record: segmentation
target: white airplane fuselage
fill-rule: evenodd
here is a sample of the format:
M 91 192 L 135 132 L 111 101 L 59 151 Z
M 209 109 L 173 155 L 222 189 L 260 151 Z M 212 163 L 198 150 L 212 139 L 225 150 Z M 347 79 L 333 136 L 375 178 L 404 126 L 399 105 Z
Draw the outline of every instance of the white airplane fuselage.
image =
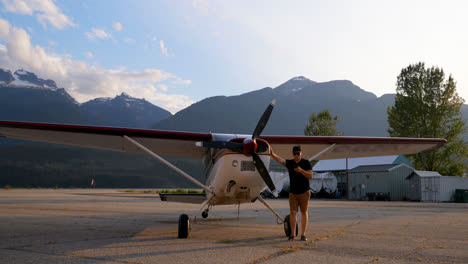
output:
M 239 153 L 224 149 L 219 150 L 213 150 L 211 154 L 211 160 L 207 167 L 207 179 L 206 184 L 215 194 L 209 203 L 212 205 L 223 205 L 230 204 L 249 203 L 257 198 L 261 191 L 263 191 L 266 185 L 255 166 L 252 156 Z M 270 162 L 269 149 L 269 145 L 265 141 L 257 140 L 260 146 L 262 145 L 257 153 L 267 169 L 269 167 Z

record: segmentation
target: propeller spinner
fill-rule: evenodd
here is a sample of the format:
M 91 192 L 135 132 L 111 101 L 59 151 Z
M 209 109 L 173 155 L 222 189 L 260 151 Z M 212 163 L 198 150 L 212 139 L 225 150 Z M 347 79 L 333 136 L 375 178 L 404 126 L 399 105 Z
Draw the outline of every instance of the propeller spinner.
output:
M 274 99 L 269 105 L 259 120 L 251 138 L 244 139 L 243 143 L 228 141 L 206 141 L 197 143 L 198 146 L 221 149 L 228 149 L 235 152 L 241 153 L 247 156 L 252 156 L 253 161 L 258 172 L 264 181 L 275 197 L 278 197 L 278 192 L 265 165 L 257 153 L 257 144 L 256 140 L 260 135 L 264 129 L 270 117 L 276 102 Z

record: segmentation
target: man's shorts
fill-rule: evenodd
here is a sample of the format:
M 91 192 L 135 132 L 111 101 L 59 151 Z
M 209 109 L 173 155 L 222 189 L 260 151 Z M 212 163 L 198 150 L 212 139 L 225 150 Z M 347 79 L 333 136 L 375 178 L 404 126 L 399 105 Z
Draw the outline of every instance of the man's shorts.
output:
M 298 207 L 300 207 L 300 211 L 303 212 L 307 212 L 309 200 L 310 200 L 311 193 L 310 190 L 307 191 L 301 194 L 297 194 L 289 193 L 289 200 L 290 210 L 293 211 L 297 211 Z

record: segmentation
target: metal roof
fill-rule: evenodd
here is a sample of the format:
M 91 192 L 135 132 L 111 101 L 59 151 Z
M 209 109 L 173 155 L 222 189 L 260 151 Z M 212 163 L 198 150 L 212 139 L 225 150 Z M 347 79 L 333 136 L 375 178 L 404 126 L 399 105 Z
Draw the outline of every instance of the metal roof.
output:
M 348 169 L 353 169 L 359 166 L 366 165 L 392 164 L 398 157 L 398 155 L 394 155 L 390 156 L 367 157 L 361 158 L 348 158 Z M 314 171 L 337 171 L 346 170 L 346 159 L 334 159 L 332 160 L 320 160 L 313 168 Z
M 353 173 L 372 172 L 387 172 L 391 171 L 391 170 L 401 166 L 404 166 L 413 169 L 405 164 L 384 164 L 382 165 L 369 165 L 359 166 L 349 171 L 349 173 Z
M 413 171 L 406 179 L 410 179 L 412 176 L 416 175 L 420 177 L 441 177 L 441 176 L 438 172 L 434 171 L 418 171 L 417 170 Z

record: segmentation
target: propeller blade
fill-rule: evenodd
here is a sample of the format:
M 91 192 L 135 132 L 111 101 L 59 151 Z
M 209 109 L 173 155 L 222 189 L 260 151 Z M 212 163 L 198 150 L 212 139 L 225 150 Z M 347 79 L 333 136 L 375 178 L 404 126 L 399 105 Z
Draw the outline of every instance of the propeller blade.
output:
M 242 152 L 243 147 L 243 143 L 234 142 L 228 141 L 205 141 L 201 142 L 197 142 L 197 146 L 212 148 L 223 149 L 228 149 L 237 152 Z
M 276 100 L 274 99 L 267 108 L 260 119 L 253 133 L 252 138 L 252 139 L 256 139 L 261 133 L 264 129 L 269 119 L 274 107 L 276 103 Z
M 252 151 L 252 155 L 254 163 L 260 175 L 271 191 L 275 197 L 278 197 L 278 193 L 274 184 L 268 171 L 265 166 L 263 162 L 260 158 L 257 153 L 253 152 Z

